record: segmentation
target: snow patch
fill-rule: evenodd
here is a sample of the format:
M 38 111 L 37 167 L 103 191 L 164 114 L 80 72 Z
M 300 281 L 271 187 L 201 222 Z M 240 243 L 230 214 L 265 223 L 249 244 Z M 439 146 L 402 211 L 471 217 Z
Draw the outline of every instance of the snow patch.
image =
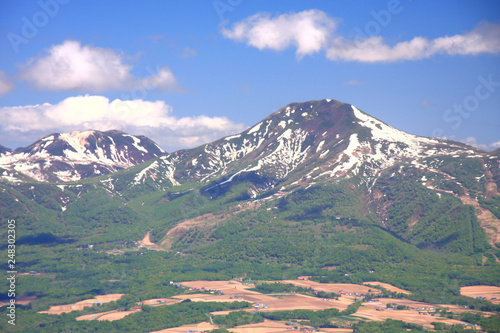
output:
M 230 140 L 241 137 L 241 134 L 236 134 L 238 135 L 229 136 L 224 139 L 228 141 Z
M 1 178 L 2 178 L 10 182 L 18 184 L 16 183 L 22 183 L 22 181 L 18 178 L 14 176 L 10 175 L 3 175 L 1 176 L 0 177 Z M 18 201 L 17 198 L 16 200 Z
M 249 130 L 247 134 L 251 134 L 257 132 L 260 128 L 262 124 L 262 122 L 258 124 L 251 129 Z
M 58 177 L 56 178 L 58 178 L 63 181 L 76 181 L 81 179 L 81 176 L 76 169 L 73 174 L 70 170 L 65 170 L 67 171 L 58 171 L 53 173 Z
M 292 134 L 292 130 L 291 129 L 287 129 L 278 139 L 279 140 L 280 138 L 284 138 L 289 140 Z
M 131 135 L 126 135 L 126 134 L 122 136 L 130 137 L 134 140 L 133 141 L 132 145 L 137 149 L 146 153 L 148 153 L 148 152 L 144 147 L 140 146 L 141 140 L 136 137 Z
M 40 140 L 43 141 L 52 141 L 54 140 L 54 136 L 52 135 L 49 136 L 42 139 Z
M 316 148 L 316 153 L 320 151 L 322 148 L 325 142 L 323 139 L 318 145 L 317 150 Z
M 373 140 L 380 140 L 405 143 L 412 148 L 419 151 L 419 144 L 434 144 L 439 143 L 435 140 L 429 139 L 416 136 L 396 129 L 364 113 L 359 110 L 354 106 L 352 106 L 355 115 L 360 121 L 358 122 L 361 126 L 366 127 L 371 129 L 372 135 Z
M 134 179 L 134 182 L 136 185 L 141 183 L 141 182 L 146 175 L 148 171 L 150 171 L 157 168 L 159 166 L 158 161 L 154 161 L 151 165 L 145 168 L 138 173 Z

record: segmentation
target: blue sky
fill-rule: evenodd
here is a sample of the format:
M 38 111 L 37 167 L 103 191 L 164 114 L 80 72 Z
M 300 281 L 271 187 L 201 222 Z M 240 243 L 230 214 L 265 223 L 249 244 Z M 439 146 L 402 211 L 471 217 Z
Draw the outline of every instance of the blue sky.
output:
M 488 150 L 500 147 L 500 3 L 496 1 L 305 1 L 281 0 L 270 1 L 230 0 L 182 1 L 93 1 L 71 0 L 12 1 L 0 1 L 0 144 L 12 148 L 26 146 L 49 133 L 93 129 L 120 129 L 129 133 L 148 135 L 168 151 L 196 146 L 245 129 L 288 103 L 329 98 L 349 103 L 395 127 L 413 134 L 453 138 Z

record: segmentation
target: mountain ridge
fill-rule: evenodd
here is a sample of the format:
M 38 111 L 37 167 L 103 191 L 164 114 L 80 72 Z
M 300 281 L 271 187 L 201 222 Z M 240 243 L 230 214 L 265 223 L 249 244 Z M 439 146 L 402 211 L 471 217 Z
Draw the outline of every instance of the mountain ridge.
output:
M 412 236 L 413 229 L 391 224 L 391 211 L 397 201 L 383 199 L 382 193 L 391 193 L 384 184 L 395 183 L 394 174 L 404 180 L 408 173 L 419 178 L 411 181 L 408 186 L 413 187 L 415 181 L 422 183 L 419 191 L 427 192 L 435 198 L 450 194 L 458 200 L 452 205 L 457 205 L 463 193 L 473 198 L 483 197 L 490 200 L 494 194 L 493 187 L 500 188 L 500 162 L 496 163 L 498 156 L 457 142 L 421 137 L 401 131 L 348 104 L 327 99 L 287 105 L 242 132 L 194 148 L 167 153 L 158 150 L 139 163 L 132 159 L 99 161 L 98 156 L 109 157 L 110 147 L 99 145 L 99 141 L 109 143 L 114 140 L 105 136 L 110 135 L 127 142 L 116 147 L 128 148 L 144 141 L 159 149 L 155 143 L 143 137 L 134 137 L 119 131 L 103 132 L 92 131 L 63 134 L 59 145 L 46 142 L 60 139 L 56 134 L 47 136 L 28 147 L 0 157 L 0 161 L 8 161 L 14 155 L 31 154 L 39 159 L 32 163 L 37 167 L 44 163 L 43 154 L 47 154 L 47 147 L 52 148 L 56 161 L 50 164 L 62 165 L 65 170 L 62 175 L 49 169 L 49 175 L 38 175 L 37 181 L 54 182 L 63 188 L 90 184 L 126 201 L 153 193 L 167 192 L 167 202 L 196 189 L 201 195 L 214 201 L 220 198 L 228 202 L 274 201 L 290 195 L 302 189 L 347 184 L 362 195 L 363 213 L 351 216 L 372 216 L 368 218 L 397 231 L 400 237 L 418 238 L 419 232 Z M 33 182 L 27 178 L 30 174 L 0 163 L 0 174 L 3 179 L 20 184 Z M 426 214 L 414 208 L 412 220 L 418 220 Z M 66 209 L 68 199 L 56 199 L 61 209 Z M 79 150 L 79 160 L 67 161 Z M 79 177 L 71 178 L 70 170 L 76 170 Z M 78 148 L 73 151 L 67 149 L 69 142 Z M 490 229 L 491 244 L 496 238 Z M 142 158 L 145 152 L 136 148 Z M 468 170 L 461 165 L 470 165 Z
M 420 137 L 397 130 L 366 114 L 351 105 L 331 100 L 323 100 L 300 103 L 292 103 L 277 111 L 241 133 L 220 139 L 193 149 L 180 151 L 160 157 L 158 162 L 149 168 L 147 174 L 159 179 L 162 173 L 168 174 L 171 183 L 180 184 L 191 181 L 208 182 L 217 177 L 226 177 L 221 183 L 226 184 L 244 173 L 252 173 L 271 187 L 297 168 L 308 169 L 304 177 L 315 178 L 328 176 L 336 178 L 347 175 L 351 168 L 364 164 L 366 169 L 371 163 L 372 173 L 378 168 L 383 169 L 403 159 L 414 158 L 426 147 L 441 147 L 443 155 L 458 151 L 475 152 L 474 148 L 461 144 Z M 436 153 L 438 149 L 434 148 L 430 153 Z
M 133 136 L 117 130 L 105 131 L 106 132 L 91 130 L 87 131 L 64 133 L 53 133 L 43 137 L 27 147 L 7 151 L 0 158 L 0 168 L 4 169 L 11 178 L 16 172 L 40 181 L 58 182 L 63 181 L 72 181 L 112 172 L 130 167 L 144 162 L 152 158 L 165 154 L 163 150 L 151 140 L 143 136 Z
M 331 176 L 344 175 L 356 164 L 369 162 L 376 168 L 383 168 L 401 158 L 415 157 L 423 146 L 446 145 L 445 141 L 416 136 L 396 129 L 349 104 L 330 99 L 290 103 L 239 134 L 231 135 L 195 148 L 166 153 L 154 142 L 143 136 L 133 136 L 118 130 L 106 131 L 89 131 L 49 134 L 27 147 L 5 151 L 0 159 L 0 167 L 7 171 L 6 177 L 16 178 L 15 173 L 42 181 L 72 181 L 122 170 L 162 156 L 137 177 L 136 182 L 141 182 L 148 177 L 165 178 L 173 185 L 191 181 L 204 181 L 237 172 L 253 172 L 264 178 L 281 179 L 309 159 L 323 159 L 328 155 L 335 155 L 337 159 L 330 163 L 337 166 L 330 171 Z M 128 138 L 128 145 L 124 144 L 116 148 L 113 138 Z M 45 166 L 51 159 L 60 166 Z M 447 143 L 455 148 L 459 148 L 457 143 Z M 145 141 L 146 148 L 136 144 Z M 398 157 L 389 157 L 391 151 Z M 342 164 L 341 159 L 351 161 Z M 130 145 L 132 152 L 127 151 Z

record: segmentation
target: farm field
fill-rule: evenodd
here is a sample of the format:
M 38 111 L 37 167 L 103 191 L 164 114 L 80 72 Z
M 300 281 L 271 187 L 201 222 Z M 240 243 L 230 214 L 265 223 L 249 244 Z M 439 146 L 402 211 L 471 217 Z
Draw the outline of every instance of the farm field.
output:
M 291 327 L 285 324 L 285 323 L 268 320 L 264 320 L 264 322 L 237 326 L 228 330 L 231 332 L 240 333 L 276 333 L 289 332 Z
M 424 314 L 419 314 L 419 312 L 414 310 L 389 310 L 377 311 L 375 307 L 363 305 L 355 314 L 355 316 L 364 318 L 369 320 L 378 321 L 383 321 L 387 319 L 400 320 L 410 323 L 421 325 L 427 328 L 433 328 L 432 322 L 442 322 L 448 325 L 459 324 L 465 323 L 458 320 L 453 319 L 449 319 L 441 317 L 434 317 L 430 315 Z
M 460 288 L 460 293 L 461 295 L 475 298 L 480 297 L 485 297 L 486 300 L 490 301 L 495 304 L 500 304 L 500 287 L 494 286 L 490 286 L 478 285 L 476 286 L 469 286 Z
M 117 311 L 115 310 L 106 312 L 90 314 L 77 317 L 76 320 L 80 321 L 83 320 L 97 320 L 101 321 L 105 320 L 112 321 L 121 319 L 132 313 L 140 312 L 142 310 L 138 309 L 133 309 L 135 310 L 123 311 Z
M 149 299 L 142 302 L 143 303 L 146 305 L 153 306 L 165 305 L 169 305 L 174 304 L 180 302 L 180 300 L 179 299 L 169 298 L 157 298 L 155 299 Z
M 403 293 L 407 294 L 411 294 L 411 292 L 410 291 L 399 288 L 387 283 L 384 283 L 376 281 L 370 281 L 368 282 L 363 282 L 363 284 L 368 285 L 370 285 L 379 286 L 388 290 L 392 292 Z
M 341 295 L 338 299 L 328 298 L 320 298 L 308 295 L 295 293 L 280 293 L 264 294 L 251 289 L 255 288 L 255 284 L 231 280 L 227 281 L 200 281 L 179 282 L 190 293 L 173 296 L 169 298 L 157 298 L 141 301 L 146 305 L 152 306 L 171 305 L 188 299 L 194 302 L 229 302 L 244 301 L 252 303 L 253 307 L 242 310 L 248 312 L 269 312 L 295 310 L 301 309 L 317 311 L 334 308 L 342 311 L 346 309 L 364 294 L 376 294 L 381 291 L 365 285 L 342 283 L 320 283 L 309 280 L 286 280 L 276 281 L 285 284 L 291 284 L 305 288 L 311 288 L 317 291 L 333 292 Z M 445 308 L 455 312 L 473 311 L 455 306 L 445 305 L 437 305 L 405 299 L 385 298 L 379 298 L 364 303 L 352 317 L 372 321 L 383 321 L 387 319 L 400 320 L 410 323 L 421 325 L 427 328 L 433 328 L 432 322 L 439 322 L 449 325 L 467 324 L 458 320 L 435 316 L 431 313 L 440 308 Z M 50 314 L 60 314 L 78 310 L 93 306 L 97 303 L 106 303 L 120 299 L 125 294 L 108 294 L 70 304 L 51 306 L 49 310 L 39 312 Z M 284 322 L 265 320 L 264 322 L 239 326 L 230 329 L 231 332 L 242 333 L 276 333 L 290 331 L 291 327 Z M 133 313 L 140 312 L 141 308 L 133 308 L 126 311 L 115 310 L 78 316 L 77 321 L 89 320 L 106 321 L 112 321 L 119 320 Z M 500 294 L 500 288 L 488 286 L 472 286 L 462 288 L 461 293 L 466 296 L 473 297 L 485 297 L 489 300 Z M 203 331 L 213 329 L 217 327 L 209 322 L 204 322 L 199 324 L 167 329 L 158 332 L 176 332 Z M 406 291 L 386 283 L 374 282 L 366 282 L 371 285 L 378 285 L 388 290 L 396 292 L 406 292 Z M 319 330 L 326 332 L 353 332 L 348 328 Z M 226 315 L 235 310 L 210 312 L 211 315 Z M 405 306 L 404 310 L 387 309 L 387 304 L 392 304 L 392 307 Z
M 203 294 L 188 294 L 184 295 L 181 295 L 173 296 L 177 301 L 189 299 L 194 302 L 230 302 L 241 301 L 244 299 L 238 299 L 228 295 Z
M 283 322 L 274 321 L 265 319 L 263 322 L 243 325 L 238 326 L 228 329 L 230 332 L 239 333 L 289 333 L 293 327 L 304 329 L 312 329 L 312 327 L 304 326 L 290 326 Z M 214 329 L 208 327 L 212 326 L 208 322 L 204 322 L 197 325 L 187 325 L 180 327 L 167 329 L 150 333 L 165 333 L 169 332 L 174 333 L 185 333 L 191 330 L 200 332 L 205 330 Z M 350 333 L 354 330 L 345 328 L 321 328 L 318 332 L 341 333 Z
M 312 288 L 319 291 L 322 291 L 338 293 L 350 295 L 361 294 L 373 294 L 380 293 L 380 290 L 365 286 L 361 285 L 345 283 L 321 283 L 310 280 L 282 280 L 277 282 L 293 284 L 297 286 L 308 288 Z
M 152 332 L 150 333 L 183 333 L 191 331 L 199 331 L 197 332 L 213 330 L 217 328 L 217 326 L 209 323 L 210 322 L 201 322 L 201 323 L 190 325 L 185 325 L 180 327 L 170 328 Z
M 41 311 L 38 313 L 54 314 L 58 315 L 63 313 L 67 313 L 78 310 L 82 310 L 86 307 L 90 307 L 95 305 L 97 302 L 102 304 L 110 302 L 115 301 L 121 298 L 125 294 L 119 294 L 117 293 L 115 294 L 99 295 L 94 297 L 93 299 L 89 299 L 81 301 L 71 304 L 51 306 L 49 310 Z
M 447 308 L 455 312 L 455 309 L 447 305 L 443 306 L 403 299 L 385 298 L 380 298 L 372 302 L 365 302 L 354 315 L 363 318 L 376 321 L 383 321 L 387 319 L 401 320 L 410 323 L 421 325 L 427 328 L 434 328 L 431 324 L 433 322 L 441 322 L 448 325 L 461 324 L 467 324 L 458 320 L 445 318 L 429 314 L 440 308 Z M 411 309 L 401 310 L 390 310 L 385 308 L 388 303 L 390 303 L 395 307 L 398 305 L 403 305 Z M 463 312 L 465 309 L 460 309 L 456 312 Z
M 254 287 L 253 285 L 246 285 L 237 281 L 200 281 L 180 282 L 181 285 L 206 291 L 222 291 L 224 295 L 205 293 L 180 295 L 173 298 L 180 299 L 191 299 L 191 301 L 248 301 L 254 303 L 254 308 L 243 310 L 248 312 L 253 311 L 266 312 L 302 309 L 315 310 L 323 310 L 335 307 L 341 311 L 345 309 L 363 294 L 369 294 L 379 293 L 379 290 L 364 285 L 333 283 L 320 283 L 309 280 L 282 280 L 278 282 L 322 291 L 333 292 L 343 294 L 337 300 L 331 299 L 324 299 L 302 294 L 263 294 L 248 289 Z M 353 316 L 374 321 L 383 321 L 387 319 L 401 320 L 410 323 L 421 325 L 427 328 L 433 328 L 432 322 L 441 322 L 448 325 L 461 324 L 467 324 L 462 321 L 434 316 L 429 313 L 439 308 L 447 308 L 453 311 L 462 312 L 467 310 L 453 307 L 436 305 L 404 299 L 386 298 L 380 298 L 370 302 L 365 302 Z M 282 327 L 280 323 L 272 323 L 266 322 L 266 326 L 262 323 L 247 325 L 233 328 L 229 331 L 241 333 L 250 332 L 281 332 Z M 466 289 L 465 292 L 470 292 L 474 295 L 478 293 L 490 297 L 498 291 L 494 288 L 483 286 L 472 289 Z M 377 284 L 386 289 L 396 292 L 409 292 L 386 283 L 372 282 L 368 284 Z M 401 305 L 410 308 L 403 310 L 390 310 L 385 308 L 389 302 L 395 307 Z M 232 311 L 219 311 L 210 313 L 214 315 L 226 315 Z M 336 329 L 327 332 L 353 332 L 349 329 Z
M 245 284 L 238 281 L 230 280 L 232 281 L 198 281 L 180 282 L 181 285 L 190 288 L 194 290 L 198 289 L 203 291 L 216 290 L 222 291 L 224 294 L 228 294 L 240 292 L 244 292 L 248 294 L 260 294 L 259 292 L 248 290 L 254 287 L 254 285 Z
M 260 295 L 248 296 L 243 299 L 260 305 L 265 304 L 266 308 L 259 308 L 259 311 L 265 312 L 295 310 L 298 309 L 319 310 L 323 310 L 332 308 L 336 308 L 342 311 L 343 310 L 347 309 L 348 305 L 355 300 L 345 298 L 339 301 L 333 300 L 326 300 L 310 296 L 297 294 L 288 296 L 270 296 L 262 294 Z
M 97 313 L 90 314 L 77 317 L 76 320 L 101 320 L 99 321 L 105 320 L 112 321 L 121 319 L 125 317 L 130 314 L 142 311 L 141 309 L 133 309 L 125 311 L 114 310 L 105 312 Z M 169 305 L 177 303 L 181 301 L 180 299 L 159 298 L 157 299 L 151 299 L 136 303 L 139 305 L 142 303 L 149 306 L 154 306 Z
M 222 302 L 233 301 L 248 301 L 258 305 L 259 310 L 264 312 L 275 311 L 281 311 L 298 309 L 321 310 L 332 308 L 336 308 L 342 311 L 346 309 L 348 305 L 354 302 L 354 296 L 345 296 L 339 297 L 339 300 L 325 299 L 299 294 L 278 294 L 268 295 L 247 289 L 255 287 L 252 285 L 245 285 L 236 281 L 193 281 L 189 282 L 181 282 L 180 284 L 187 287 L 205 290 L 220 291 L 225 295 L 209 294 L 191 294 L 175 296 L 174 298 L 183 299 L 189 298 L 192 301 L 218 301 Z M 328 291 L 334 291 L 345 290 L 350 293 L 366 291 L 370 288 L 363 286 L 348 284 L 324 284 L 323 289 L 319 287 L 313 289 Z M 279 282 L 286 283 L 301 283 L 302 281 L 296 280 L 285 280 Z M 310 283 L 306 286 L 308 287 L 313 283 L 319 285 L 323 285 L 312 281 L 303 281 Z M 213 314 L 222 314 L 227 312 L 216 312 Z

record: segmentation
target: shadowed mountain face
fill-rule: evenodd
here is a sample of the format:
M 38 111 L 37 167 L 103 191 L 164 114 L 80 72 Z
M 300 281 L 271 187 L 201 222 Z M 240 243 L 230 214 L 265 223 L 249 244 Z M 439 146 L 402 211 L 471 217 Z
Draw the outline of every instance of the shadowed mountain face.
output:
M 11 149 L 8 148 L 0 145 L 0 156 L 9 152 L 11 152 Z

